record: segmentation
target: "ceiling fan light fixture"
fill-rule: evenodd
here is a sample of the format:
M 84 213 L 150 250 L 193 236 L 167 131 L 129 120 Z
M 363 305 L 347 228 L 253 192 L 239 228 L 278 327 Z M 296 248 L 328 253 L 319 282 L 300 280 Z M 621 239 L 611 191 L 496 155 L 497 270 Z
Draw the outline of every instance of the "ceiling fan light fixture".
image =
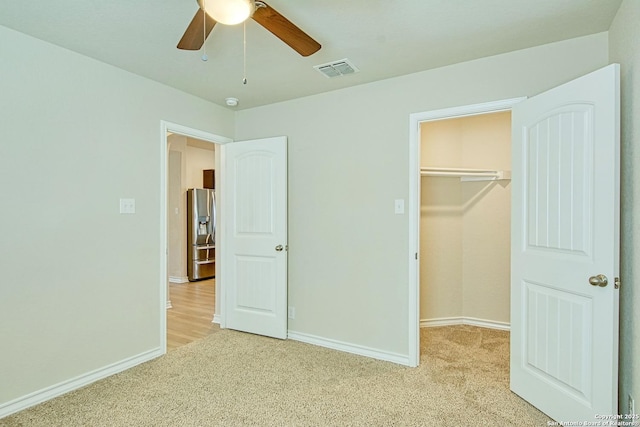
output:
M 244 22 L 252 15 L 255 10 L 255 2 L 252 0 L 200 0 L 201 6 L 207 14 L 217 22 L 227 25 L 235 25 Z

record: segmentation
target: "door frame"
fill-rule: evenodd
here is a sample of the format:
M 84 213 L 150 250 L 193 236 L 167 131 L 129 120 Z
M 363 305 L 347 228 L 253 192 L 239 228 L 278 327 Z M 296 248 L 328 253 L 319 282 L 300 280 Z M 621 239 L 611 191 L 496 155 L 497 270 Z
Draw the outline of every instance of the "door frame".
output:
M 421 141 L 420 126 L 422 122 L 432 121 L 506 111 L 510 111 L 514 105 L 526 99 L 528 97 L 517 97 L 508 99 L 421 112 L 410 114 L 409 161 L 409 197 L 408 201 L 409 243 L 409 254 L 408 323 L 408 346 L 408 366 L 418 367 L 420 359 L 420 285 L 419 266 L 420 216 L 420 151 Z
M 167 312 L 168 290 L 168 277 L 167 273 L 168 263 L 168 241 L 167 237 L 168 223 L 167 215 L 168 203 L 167 193 L 168 189 L 168 134 L 171 133 L 193 138 L 212 143 L 220 146 L 234 141 L 233 139 L 175 123 L 160 120 L 160 135 L 161 139 L 160 148 L 160 255 L 159 283 L 160 307 L 160 346 L 162 353 L 166 353 L 167 337 Z M 213 322 L 220 323 L 222 318 L 222 305 L 220 299 L 216 298 L 215 310 Z M 223 282 L 223 278 L 221 274 L 215 281 L 215 293 L 219 296 Z M 217 228 L 219 232 L 223 232 L 219 220 L 224 217 L 224 205 L 220 205 Z M 217 170 L 222 165 L 221 158 L 216 152 L 216 166 Z M 224 251 L 221 255 L 221 267 L 224 271 Z

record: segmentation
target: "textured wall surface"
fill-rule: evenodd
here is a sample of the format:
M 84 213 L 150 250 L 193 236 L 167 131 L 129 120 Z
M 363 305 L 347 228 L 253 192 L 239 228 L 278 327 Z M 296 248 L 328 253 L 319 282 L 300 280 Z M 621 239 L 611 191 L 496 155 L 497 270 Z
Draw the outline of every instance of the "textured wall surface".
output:
M 636 413 L 640 412 L 640 237 L 640 166 L 638 162 L 640 151 L 640 25 L 640 0 L 624 0 L 609 31 L 610 62 L 621 64 L 621 170 L 621 272 L 622 284 L 620 298 L 620 380 L 619 409 L 621 413 L 627 413 L 627 399 L 630 394 L 636 401 Z

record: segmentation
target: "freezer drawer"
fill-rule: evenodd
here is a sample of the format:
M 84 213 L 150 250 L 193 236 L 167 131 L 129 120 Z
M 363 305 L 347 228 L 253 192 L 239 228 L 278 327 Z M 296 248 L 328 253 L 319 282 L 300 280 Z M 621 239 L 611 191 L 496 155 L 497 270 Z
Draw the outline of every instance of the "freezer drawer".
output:
M 187 270 L 189 280 L 192 281 L 215 277 L 215 245 L 203 245 L 197 246 L 195 245 L 190 248 L 191 251 L 188 263 Z
M 192 281 L 204 279 L 211 278 L 215 277 L 215 259 L 208 260 L 194 261 L 189 264 L 188 269 L 189 280 Z

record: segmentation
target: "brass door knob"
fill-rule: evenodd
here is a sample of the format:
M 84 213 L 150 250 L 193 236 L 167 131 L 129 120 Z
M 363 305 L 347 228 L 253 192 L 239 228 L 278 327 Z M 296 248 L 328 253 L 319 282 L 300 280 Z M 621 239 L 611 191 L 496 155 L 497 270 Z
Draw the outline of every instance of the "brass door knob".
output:
M 600 274 L 595 276 L 591 276 L 589 279 L 589 283 L 593 286 L 606 287 L 608 283 L 608 280 L 606 276 L 602 274 Z

